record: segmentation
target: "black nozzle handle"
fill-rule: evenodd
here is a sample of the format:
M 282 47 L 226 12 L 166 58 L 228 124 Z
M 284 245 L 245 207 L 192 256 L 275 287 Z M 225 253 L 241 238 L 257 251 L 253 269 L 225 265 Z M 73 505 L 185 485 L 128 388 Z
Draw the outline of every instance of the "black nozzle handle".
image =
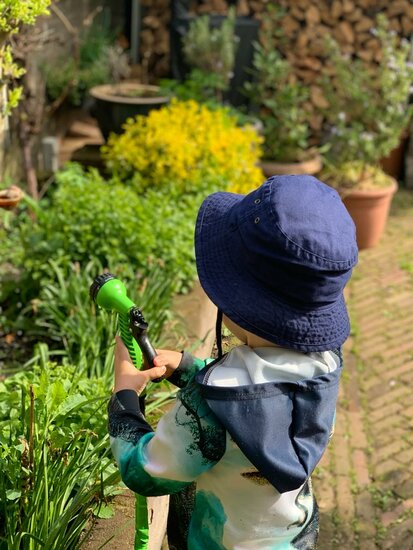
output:
M 148 369 L 154 367 L 153 361 L 157 354 L 149 339 L 147 331 L 148 326 L 139 308 L 134 307 L 129 311 L 130 323 L 130 329 L 134 338 L 136 341 L 148 365 Z M 153 382 L 159 382 L 164 378 L 160 377 L 161 378 L 154 379 Z
M 147 363 L 150 368 L 154 366 L 153 361 L 157 354 L 150 341 L 146 329 L 139 334 L 135 337 L 138 344 Z

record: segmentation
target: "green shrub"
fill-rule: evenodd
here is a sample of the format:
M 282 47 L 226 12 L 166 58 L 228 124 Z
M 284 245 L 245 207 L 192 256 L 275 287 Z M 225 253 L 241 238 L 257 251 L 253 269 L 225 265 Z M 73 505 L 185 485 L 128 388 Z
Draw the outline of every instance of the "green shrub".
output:
M 170 280 L 171 292 L 189 288 L 196 273 L 193 251 L 193 232 L 197 211 L 202 200 L 207 193 L 204 188 L 197 193 L 185 195 L 171 187 L 167 189 L 148 189 L 145 195 L 139 197 L 133 189 L 115 180 L 105 181 L 96 170 L 85 171 L 78 165 L 72 164 L 57 175 L 57 188 L 50 200 L 32 204 L 38 214 L 35 225 L 29 218 L 20 224 L 19 233 L 23 249 L 22 260 L 23 274 L 27 274 L 26 288 L 33 287 L 32 296 L 26 296 L 26 302 L 37 293 L 44 279 L 49 279 L 49 259 L 59 260 L 60 265 L 78 262 L 82 268 L 93 258 L 104 267 L 127 266 L 138 273 L 138 279 L 146 279 L 156 266 L 164 270 L 166 279 Z
M 408 40 L 400 39 L 390 27 L 389 22 L 383 14 L 379 14 L 376 19 L 376 27 L 372 31 L 380 45 L 382 59 L 373 67 L 342 52 L 336 41 L 330 37 L 326 40 L 325 55 L 335 68 L 334 79 L 326 75 L 319 80 L 329 104 L 322 112 L 326 120 L 326 139 L 331 146 L 326 156 L 333 169 L 350 162 L 357 161 L 360 168 L 356 176 L 357 183 L 364 178 L 365 165 L 378 165 L 380 160 L 388 155 L 399 144 L 402 133 L 406 130 L 413 114 L 413 106 L 410 101 L 413 82 L 412 47 Z
M 30 220 L 23 224 L 20 232 L 25 254 L 24 266 L 36 279 L 43 270 L 39 270 L 39 262 L 45 263 L 49 258 L 66 258 L 71 261 L 78 262 L 82 265 L 94 258 L 106 266 L 112 261 L 116 263 L 133 262 L 134 254 L 140 243 L 141 236 L 136 232 L 136 212 L 140 210 L 139 199 L 133 192 L 125 186 L 114 182 L 110 185 L 93 169 L 86 173 L 79 165 L 73 164 L 56 175 L 56 189 L 50 201 L 41 201 L 38 205 L 32 204 L 36 210 L 37 219 L 35 224 Z

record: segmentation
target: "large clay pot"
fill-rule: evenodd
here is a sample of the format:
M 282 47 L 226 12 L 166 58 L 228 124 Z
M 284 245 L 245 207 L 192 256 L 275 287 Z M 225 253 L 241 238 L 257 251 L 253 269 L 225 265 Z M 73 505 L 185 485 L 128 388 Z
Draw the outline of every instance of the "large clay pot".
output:
M 322 158 L 318 155 L 315 156 L 307 160 L 301 162 L 283 163 L 271 161 L 262 161 L 260 165 L 263 172 L 266 177 L 270 177 L 274 175 L 287 175 L 308 174 L 313 175 L 319 173 L 322 167 Z
M 93 87 L 89 92 L 95 103 L 91 113 L 96 117 L 100 129 L 105 140 L 106 140 L 111 132 L 118 133 L 122 133 L 122 126 L 129 117 L 134 117 L 138 115 L 147 115 L 152 109 L 158 109 L 169 102 L 170 98 L 160 94 L 160 88 L 156 86 L 145 85 L 130 81 L 117 84 L 110 84 Z
M 398 188 L 396 180 L 392 179 L 392 185 L 388 187 L 372 190 L 353 190 L 347 193 L 343 197 L 343 201 L 352 218 L 356 225 L 357 243 L 360 250 L 373 247 L 378 244 L 385 228 L 393 196 Z

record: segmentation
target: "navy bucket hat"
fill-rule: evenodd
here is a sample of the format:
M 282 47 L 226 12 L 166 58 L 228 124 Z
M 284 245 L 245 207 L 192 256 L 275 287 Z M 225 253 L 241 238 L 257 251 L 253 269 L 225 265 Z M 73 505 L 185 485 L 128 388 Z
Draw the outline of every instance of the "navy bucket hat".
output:
M 343 290 L 357 261 L 358 253 L 354 224 L 337 192 L 314 177 L 305 175 L 272 176 L 257 189 L 247 195 L 242 195 L 225 192 L 214 193 L 205 199 L 198 214 L 195 232 L 195 248 L 198 273 L 202 287 L 213 303 L 230 319 L 243 328 L 278 345 L 306 352 L 331 350 L 343 344 L 349 335 L 350 325 L 343 294 Z

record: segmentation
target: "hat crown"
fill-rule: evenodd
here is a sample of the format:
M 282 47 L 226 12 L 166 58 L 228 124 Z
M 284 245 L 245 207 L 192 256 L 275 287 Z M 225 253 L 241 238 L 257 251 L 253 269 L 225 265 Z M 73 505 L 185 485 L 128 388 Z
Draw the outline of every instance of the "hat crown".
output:
M 235 208 L 239 226 L 243 234 L 246 246 L 253 250 L 263 244 L 277 252 L 277 259 L 282 260 L 282 253 L 285 260 L 308 266 L 314 265 L 316 269 L 346 269 L 356 265 L 358 253 L 356 242 L 354 223 L 337 192 L 314 177 L 306 175 L 271 176 L 264 184 L 244 198 Z
M 246 270 L 282 300 L 287 300 L 291 305 L 307 308 L 327 306 L 337 300 L 349 278 L 357 259 L 357 250 L 354 224 L 336 191 L 311 176 L 273 176 L 259 188 L 248 195 L 235 206 L 236 227 L 241 237 L 239 247 L 234 246 L 232 256 L 241 269 Z

